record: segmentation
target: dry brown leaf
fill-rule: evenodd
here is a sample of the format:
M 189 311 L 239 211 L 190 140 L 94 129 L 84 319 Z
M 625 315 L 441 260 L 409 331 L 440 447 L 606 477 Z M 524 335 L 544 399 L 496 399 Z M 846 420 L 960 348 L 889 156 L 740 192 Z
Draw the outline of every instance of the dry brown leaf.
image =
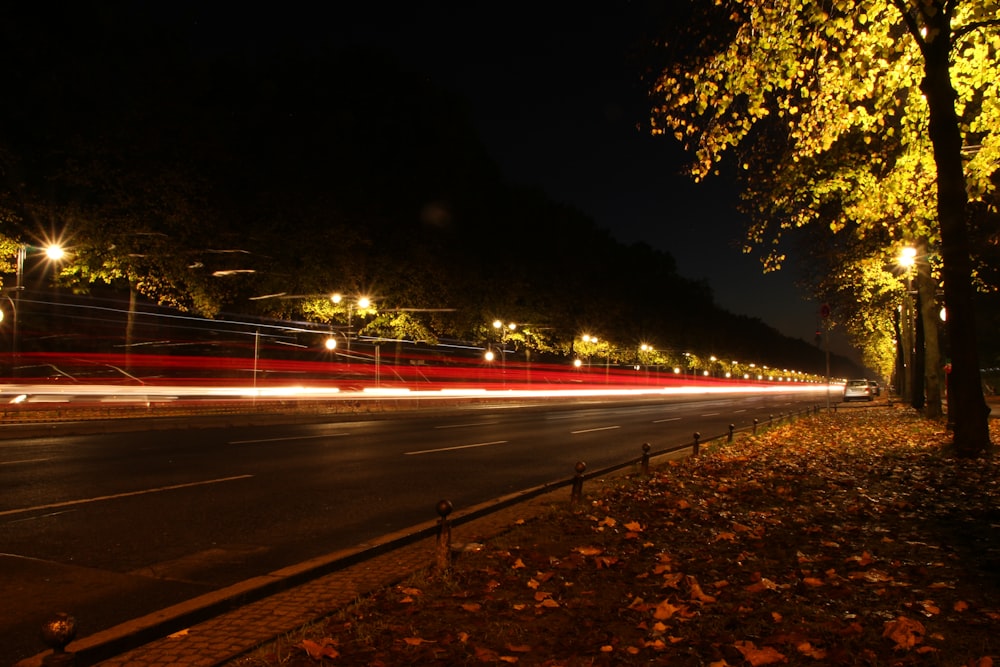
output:
M 900 616 L 896 620 L 885 622 L 882 637 L 887 638 L 894 642 L 896 650 L 910 650 L 918 644 L 922 642 L 925 632 L 925 628 L 920 622 Z
M 624 524 L 624 526 L 628 531 L 636 533 L 644 531 L 644 529 L 640 523 L 635 521 Z
M 512 566 L 513 569 L 521 569 L 526 567 L 522 560 L 518 557 Z
M 465 603 L 461 605 L 462 609 L 468 612 L 474 613 L 480 611 L 481 605 L 477 603 Z
M 560 606 L 558 602 L 551 598 L 547 598 L 543 600 L 538 606 L 546 608 L 557 608 Z
M 775 649 L 771 647 L 758 648 L 751 642 L 739 641 L 734 644 L 748 663 L 754 667 L 782 662 L 787 662 L 787 658 Z
M 923 610 L 924 614 L 929 617 L 940 613 L 940 608 L 931 600 L 925 600 L 918 603 Z
M 954 602 L 953 609 L 954 611 L 959 612 L 966 611 L 969 607 L 968 603 L 962 600 Z
M 619 558 L 615 556 L 600 556 L 595 559 L 595 563 L 599 569 L 604 569 L 609 568 L 618 563 Z
M 807 586 L 814 587 L 819 587 L 824 585 L 824 581 L 820 579 L 813 577 L 807 577 L 803 579 L 803 583 Z
M 339 657 L 339 652 L 335 649 L 336 643 L 332 638 L 325 638 L 319 643 L 309 639 L 303 639 L 300 645 L 313 660 L 320 660 L 325 657 L 333 659 Z
M 587 546 L 585 547 L 576 547 L 574 550 L 582 555 L 587 556 L 595 556 L 603 553 L 603 549 L 595 547 Z
M 532 648 L 528 645 L 517 645 L 507 644 L 506 647 L 507 650 L 516 653 L 527 653 L 532 651 Z
M 691 598 L 699 602 L 706 603 L 714 603 L 716 598 L 703 592 L 695 577 L 689 575 L 686 580 L 690 588 L 690 594 Z
M 402 639 L 406 644 L 412 646 L 419 646 L 426 643 L 437 643 L 432 640 L 427 640 L 417 637 L 409 637 Z
M 796 644 L 796 649 L 802 654 L 808 657 L 818 660 L 823 660 L 827 658 L 827 653 L 825 649 L 820 649 L 815 647 L 809 642 L 803 642 L 797 645 Z
M 678 613 L 686 610 L 686 607 L 682 605 L 678 606 L 671 603 L 667 600 L 664 600 L 655 607 L 653 617 L 659 620 L 666 620 Z
M 761 592 L 767 590 L 776 590 L 780 587 L 776 583 L 766 578 L 761 578 L 759 581 L 746 587 L 747 592 Z
M 650 606 L 646 604 L 643 598 L 639 597 L 635 597 L 627 608 L 631 610 L 638 611 L 644 611 L 649 610 Z

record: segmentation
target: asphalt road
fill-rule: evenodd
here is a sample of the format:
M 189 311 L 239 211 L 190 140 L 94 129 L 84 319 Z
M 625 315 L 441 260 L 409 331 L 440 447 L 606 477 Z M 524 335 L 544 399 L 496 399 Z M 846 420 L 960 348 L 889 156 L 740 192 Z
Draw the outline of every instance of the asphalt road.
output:
M 433 414 L 264 426 L 173 430 L 56 437 L 0 442 L 0 585 L 6 603 L 0 606 L 0 664 L 6 665 L 44 649 L 37 639 L 38 627 L 54 611 L 68 611 L 78 618 L 80 637 L 223 586 L 436 518 L 435 503 L 448 498 L 458 509 L 524 489 L 569 478 L 578 460 L 595 470 L 639 457 L 644 441 L 657 450 L 689 442 L 695 430 L 708 437 L 726 434 L 730 422 L 739 427 L 821 403 L 821 393 L 707 395 L 608 402 L 604 400 L 526 408 L 470 408 Z

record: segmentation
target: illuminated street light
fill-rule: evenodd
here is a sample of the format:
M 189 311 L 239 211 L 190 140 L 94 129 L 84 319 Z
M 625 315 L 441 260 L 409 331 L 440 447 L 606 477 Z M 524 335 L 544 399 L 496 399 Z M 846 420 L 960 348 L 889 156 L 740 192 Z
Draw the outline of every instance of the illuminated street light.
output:
M 507 334 L 516 330 L 517 326 L 516 323 L 511 322 L 504 324 L 502 320 L 497 319 L 492 322 L 493 328 L 498 332 L 500 340 L 501 373 L 504 385 L 506 385 L 505 350 L 506 346 Z M 487 356 L 488 362 L 493 360 Z M 488 356 L 491 352 L 487 352 Z
M 16 258 L 15 291 L 13 300 L 10 300 L 12 311 L 11 335 L 12 339 L 12 376 L 16 376 L 18 367 L 19 345 L 19 326 L 20 294 L 23 289 L 23 280 L 24 264 L 29 250 L 39 250 L 51 261 L 59 261 L 65 257 L 65 250 L 59 244 L 50 244 L 42 248 L 21 244 L 18 248 Z
M 356 305 L 358 310 L 364 310 L 369 309 L 372 305 L 370 298 L 365 296 L 361 296 L 354 303 L 346 301 L 345 306 L 347 310 L 348 318 L 348 329 L 346 339 L 347 343 L 346 352 L 348 356 L 348 363 L 350 363 L 351 340 L 353 336 L 353 313 Z M 345 301 L 345 297 L 339 293 L 335 293 L 331 295 L 330 299 L 333 304 L 338 305 Z
M 326 349 L 330 351 L 334 351 L 336 349 L 337 345 L 336 339 L 331 336 L 326 339 L 324 343 Z

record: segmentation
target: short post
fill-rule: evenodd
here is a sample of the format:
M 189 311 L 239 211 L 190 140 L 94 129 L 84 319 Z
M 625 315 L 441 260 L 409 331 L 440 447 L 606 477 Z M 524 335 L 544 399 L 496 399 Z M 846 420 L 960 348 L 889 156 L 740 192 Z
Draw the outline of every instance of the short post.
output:
M 643 452 L 641 462 L 641 471 L 643 475 L 649 475 L 649 461 L 650 457 L 649 453 L 651 449 L 650 443 L 644 443 L 642 446 L 642 450 Z
M 755 437 L 757 433 L 758 422 L 759 424 L 759 419 L 754 417 L 753 422 L 753 430 L 752 432 Z
M 42 626 L 40 635 L 43 643 L 52 649 L 52 653 L 45 656 L 42 660 L 42 667 L 73 667 L 75 663 L 75 654 L 71 652 L 66 652 L 65 647 L 76 637 L 77 623 L 74 617 L 65 613 L 57 613 Z
M 699 449 L 700 433 L 696 431 L 693 435 L 693 456 L 699 456 Z
M 571 502 L 578 504 L 582 502 L 582 496 L 583 474 L 586 469 L 586 463 L 581 461 L 576 463 L 575 468 L 575 475 L 573 479 L 571 494 Z
M 735 425 L 733 424 L 729 424 L 728 429 L 728 443 L 732 443 L 734 439 L 734 435 Z
M 453 509 L 452 502 L 445 500 L 440 500 L 436 506 L 436 510 L 439 515 L 437 543 L 436 548 L 436 568 L 441 571 L 449 569 L 451 562 L 451 525 L 448 517 Z
M 772 426 L 773 424 L 774 417 L 773 414 L 769 414 L 769 426 Z

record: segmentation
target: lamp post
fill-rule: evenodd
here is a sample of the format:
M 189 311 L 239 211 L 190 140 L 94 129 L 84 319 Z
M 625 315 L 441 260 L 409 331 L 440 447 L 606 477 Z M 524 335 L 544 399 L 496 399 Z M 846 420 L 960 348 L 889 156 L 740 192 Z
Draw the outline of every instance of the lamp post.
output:
M 24 288 L 23 282 L 24 264 L 29 250 L 41 250 L 50 261 L 57 261 L 65 257 L 65 252 L 59 244 L 51 244 L 43 248 L 39 248 L 22 243 L 18 248 L 16 258 L 14 297 L 11 301 L 12 313 L 11 335 L 12 365 L 12 377 L 17 375 L 19 364 L 18 360 L 19 354 L 19 325 L 20 295 Z
M 913 321 L 913 307 L 911 301 L 912 277 L 911 270 L 916 260 L 916 249 L 909 246 L 902 248 L 896 262 L 904 270 L 906 278 L 906 288 L 903 301 L 901 314 L 902 322 L 903 368 L 900 374 L 900 397 L 907 402 L 911 402 L 912 396 L 913 379 L 911 373 L 913 366 L 913 340 L 914 336 Z
M 505 324 L 502 320 L 496 319 L 492 323 L 493 328 L 497 331 L 499 337 L 501 364 L 501 374 L 504 386 L 506 386 L 505 346 L 508 332 L 514 332 L 517 327 L 516 323 L 510 322 Z
M 353 334 L 353 322 L 352 324 L 354 306 L 356 305 L 359 310 L 369 309 L 372 305 L 369 298 L 362 296 L 354 303 L 347 301 L 346 306 L 348 317 L 348 327 L 346 339 L 346 352 L 350 364 L 351 341 Z M 339 293 L 334 293 L 330 298 L 331 302 L 338 306 L 344 301 L 344 297 Z

